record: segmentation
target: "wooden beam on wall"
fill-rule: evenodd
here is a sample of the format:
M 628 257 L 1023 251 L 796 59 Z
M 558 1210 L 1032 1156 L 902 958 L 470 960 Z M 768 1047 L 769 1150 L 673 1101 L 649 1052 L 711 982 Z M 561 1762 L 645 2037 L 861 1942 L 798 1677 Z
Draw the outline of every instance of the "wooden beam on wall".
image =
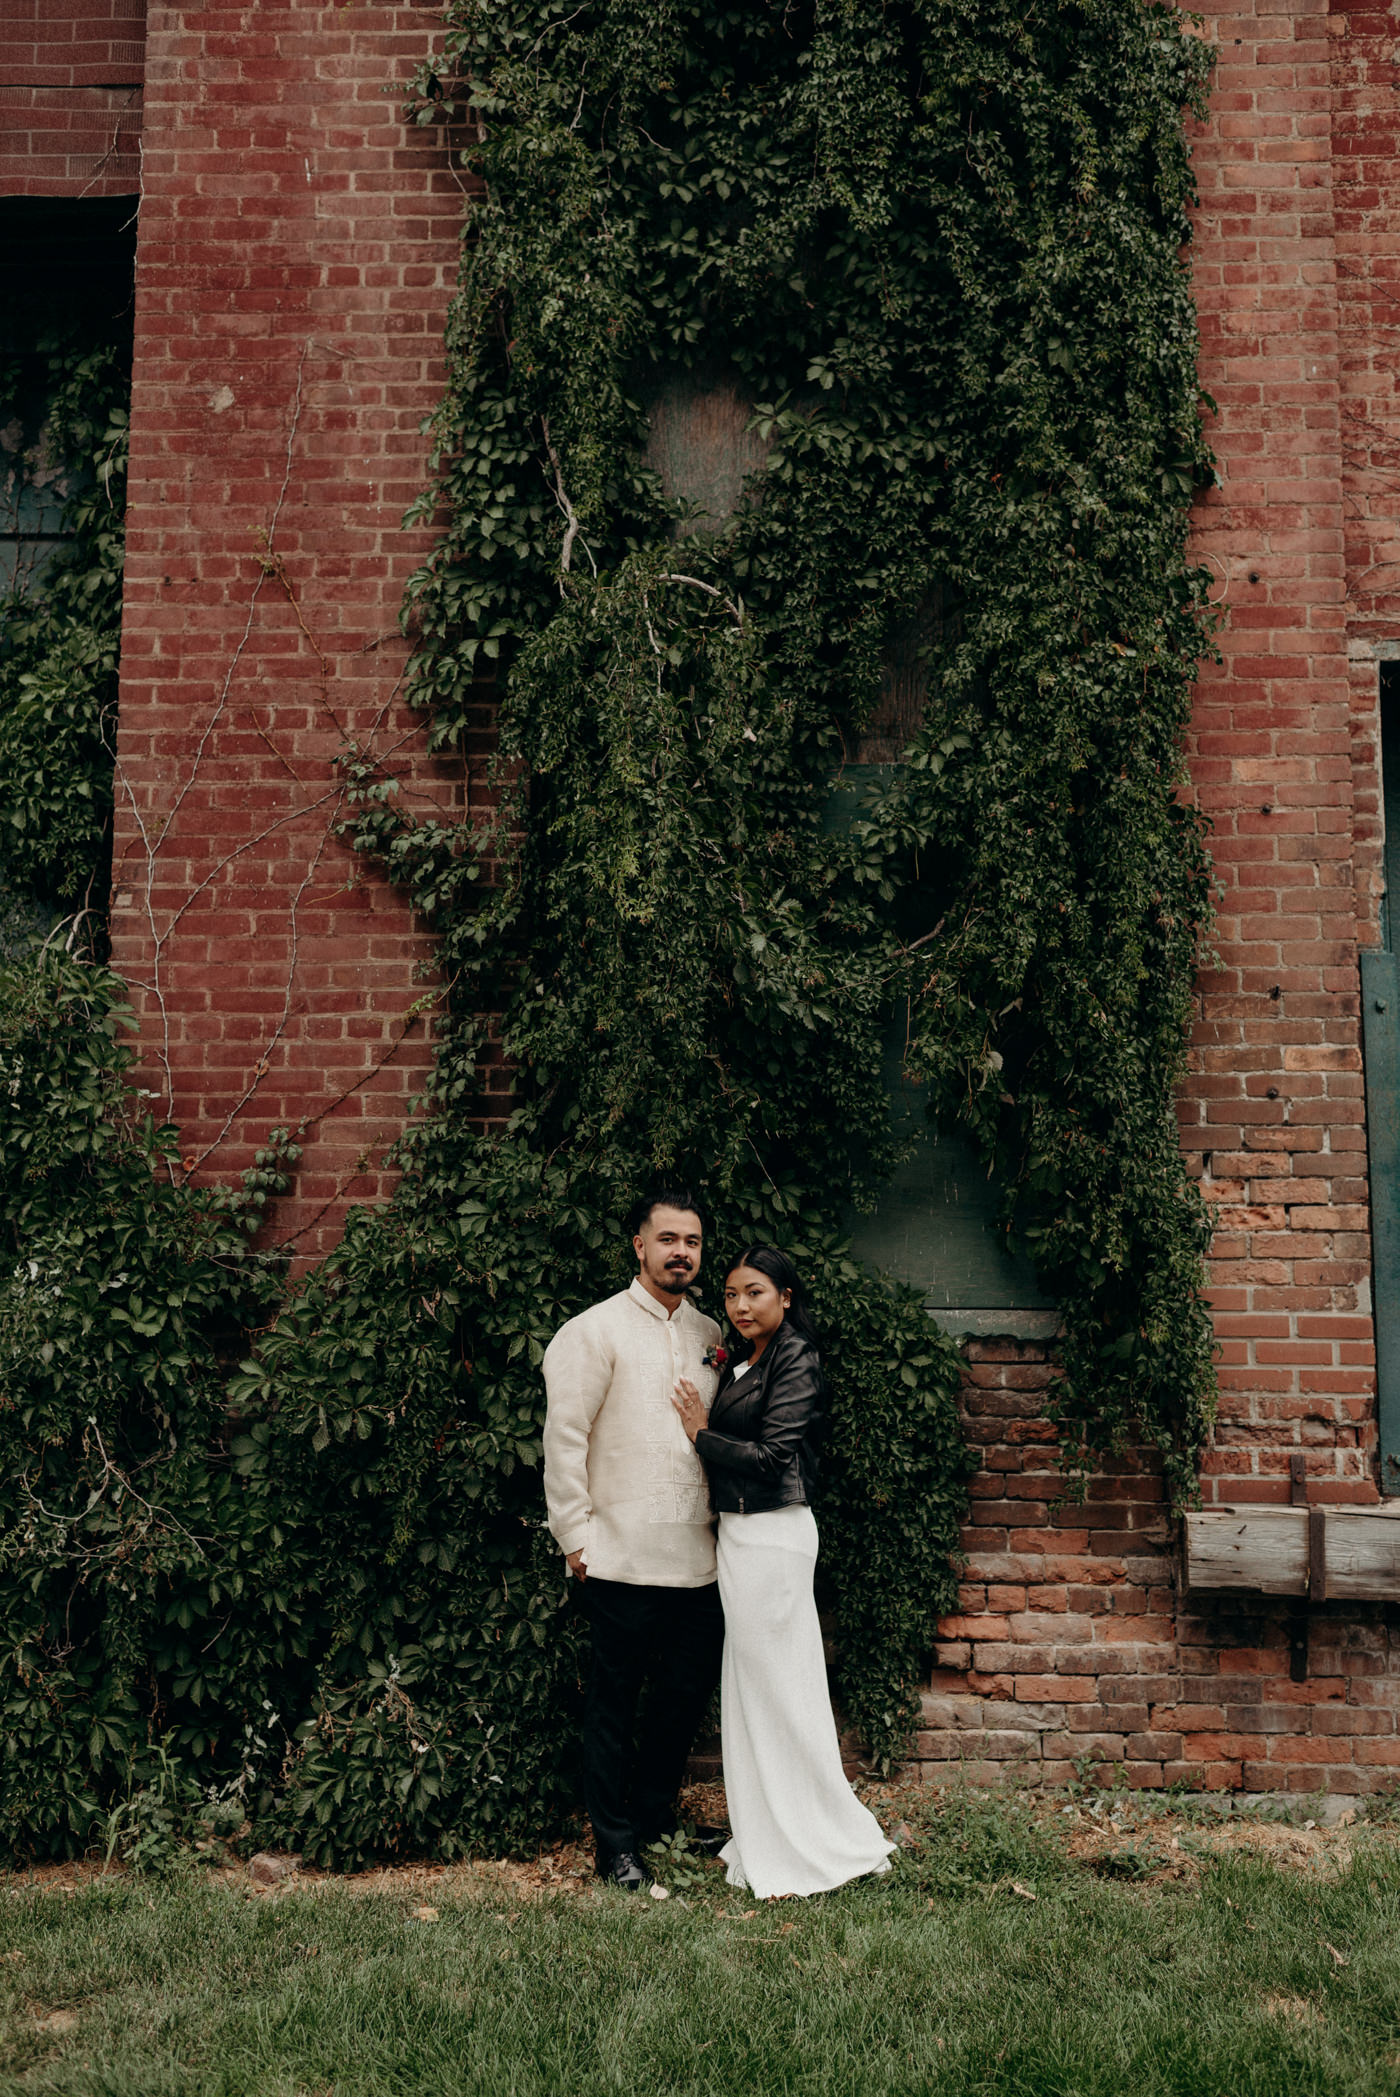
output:
M 1400 1600 L 1400 1510 L 1252 1506 L 1187 1514 L 1184 1524 L 1184 1584 L 1189 1592 L 1238 1590 L 1267 1594 L 1312 1596 L 1316 1600 Z

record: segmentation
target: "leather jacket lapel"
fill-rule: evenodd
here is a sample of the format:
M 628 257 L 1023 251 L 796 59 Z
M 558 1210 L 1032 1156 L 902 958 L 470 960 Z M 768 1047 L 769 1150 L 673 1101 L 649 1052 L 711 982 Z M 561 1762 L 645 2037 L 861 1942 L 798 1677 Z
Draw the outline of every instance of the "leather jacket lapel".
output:
M 719 1514 L 757 1513 L 782 1506 L 808 1504 L 815 1479 L 815 1464 L 810 1446 L 823 1408 L 823 1387 L 818 1354 L 795 1330 L 781 1328 L 752 1370 L 716 1393 L 708 1429 L 697 1434 L 696 1447 L 708 1470 L 712 1505 Z
M 766 1386 L 775 1356 L 783 1342 L 784 1333 L 781 1329 L 766 1349 L 757 1364 L 738 1379 L 733 1378 L 718 1392 L 711 1409 L 710 1424 L 718 1427 L 720 1420 L 732 1409 L 743 1408 L 748 1409 Z

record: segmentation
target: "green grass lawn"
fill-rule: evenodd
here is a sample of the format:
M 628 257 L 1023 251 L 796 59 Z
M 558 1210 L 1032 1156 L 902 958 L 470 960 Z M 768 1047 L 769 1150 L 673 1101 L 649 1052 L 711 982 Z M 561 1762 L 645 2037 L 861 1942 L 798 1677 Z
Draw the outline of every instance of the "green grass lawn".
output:
M 326 1880 L 265 1896 L 189 1865 L 160 1878 L 112 1877 L 66 1893 L 12 1879 L 0 1886 L 0 2090 L 102 2097 L 448 2097 L 460 2092 L 588 2097 L 595 2092 L 1007 2093 L 1007 2097 L 1140 2097 L 1400 2092 L 1400 1848 L 1387 1830 L 1355 1829 L 1297 1869 L 1237 1849 L 1213 1855 L 1211 1829 L 1140 1817 L 1093 1858 L 1097 1820 L 957 1791 L 911 1815 L 915 1837 L 891 1876 L 810 1901 L 760 1904 L 728 1892 L 715 1868 L 662 1903 L 592 1887 L 531 1894 L 503 1873 L 461 1871 L 371 1892 Z M 438 1919 L 414 1918 L 426 1898 Z

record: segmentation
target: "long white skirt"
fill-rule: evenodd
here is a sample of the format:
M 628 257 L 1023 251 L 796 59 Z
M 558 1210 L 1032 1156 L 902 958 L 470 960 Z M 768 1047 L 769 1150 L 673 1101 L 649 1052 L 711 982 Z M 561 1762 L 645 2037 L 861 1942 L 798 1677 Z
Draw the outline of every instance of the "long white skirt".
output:
M 804 1506 L 753 1514 L 719 1516 L 718 1579 L 725 1620 L 721 1718 L 724 1777 L 733 1838 L 721 1853 L 730 1883 L 763 1897 L 824 1892 L 864 1874 L 886 1870 L 892 1845 L 845 1780 L 830 1699 L 812 1584 L 819 1539 L 814 1515 Z

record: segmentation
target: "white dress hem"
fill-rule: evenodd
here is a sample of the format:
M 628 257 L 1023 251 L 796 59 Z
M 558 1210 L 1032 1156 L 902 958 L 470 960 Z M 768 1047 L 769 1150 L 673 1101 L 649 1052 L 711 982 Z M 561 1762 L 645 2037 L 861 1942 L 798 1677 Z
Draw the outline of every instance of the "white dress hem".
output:
M 821 1631 L 812 1588 L 819 1541 L 815 1519 L 807 1506 L 790 1506 L 748 1515 L 723 1513 L 719 1521 L 717 1564 L 726 1628 L 722 1681 L 721 1725 L 724 1774 L 733 1838 L 722 1852 L 729 1884 L 764 1899 L 825 1893 L 861 1877 L 888 1871 L 893 1845 L 846 1780 L 828 1689 Z

